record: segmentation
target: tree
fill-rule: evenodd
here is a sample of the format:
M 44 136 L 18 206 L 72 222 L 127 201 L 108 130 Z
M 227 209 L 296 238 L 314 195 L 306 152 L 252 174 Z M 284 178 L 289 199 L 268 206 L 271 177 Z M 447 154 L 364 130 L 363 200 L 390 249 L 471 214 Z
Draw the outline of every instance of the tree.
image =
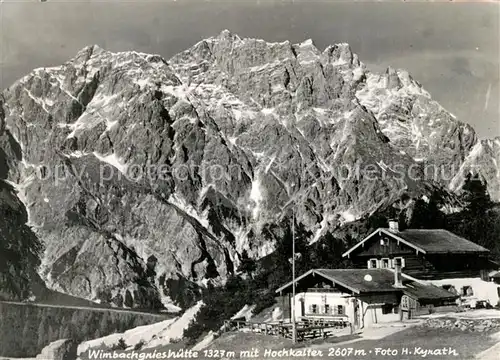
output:
M 37 343 L 38 349 L 41 349 L 47 345 L 49 341 L 48 334 L 48 328 L 47 319 L 46 317 L 42 315 L 42 318 L 39 324 L 38 329 L 38 341 Z
M 32 330 L 31 323 L 28 318 L 25 318 L 24 323 L 21 340 L 22 342 L 23 351 L 27 353 L 31 353 L 34 349 L 36 353 L 36 348 L 37 344 L 35 338 L 36 333 Z
M 266 271 L 268 274 L 268 284 L 271 289 L 275 289 L 292 279 L 292 274 L 293 241 L 295 236 L 295 270 L 296 276 L 310 269 L 310 257 L 308 245 L 308 240 L 313 234 L 307 231 L 303 224 L 294 224 L 295 228 L 295 234 L 293 234 L 292 229 L 287 220 L 280 225 L 285 229 L 283 236 L 278 239 L 274 253 L 270 256 L 269 267 Z
M 310 268 L 344 268 L 346 265 L 346 261 L 342 258 L 342 254 L 346 251 L 346 247 L 344 241 L 336 238 L 329 232 L 328 232 L 308 248 L 310 254 L 309 256 Z
M 101 318 L 98 329 L 102 337 L 103 336 L 108 334 L 115 329 L 112 328 L 112 322 L 110 317 L 110 313 L 106 311 L 107 312 L 104 312 Z
M 462 211 L 448 216 L 446 225 L 447 229 L 492 251 L 493 256 L 500 260 L 500 210 L 499 206 L 492 202 L 487 190 L 486 184 L 480 180 L 478 176 L 473 176 L 469 175 L 467 178 L 463 187 L 464 192 L 462 196 L 466 206 Z
M 66 324 L 60 328 L 60 330 L 58 338 L 61 339 L 70 339 L 71 337 L 71 331 L 69 325 L 70 324 Z
M 247 275 L 248 277 L 253 278 L 253 273 L 256 269 L 256 262 L 248 256 L 248 253 L 246 249 L 242 251 L 242 252 L 240 260 L 240 265 L 237 271 Z
M 413 210 L 411 218 L 409 222 L 409 228 L 418 229 L 433 229 L 444 228 L 446 222 L 444 213 L 440 209 L 444 203 L 439 193 L 435 190 L 428 199 L 420 199 L 416 200 Z
M 112 349 L 113 350 L 126 350 L 128 346 L 123 338 L 121 338 L 117 341 L 119 342 L 113 346 Z
M 466 210 L 472 214 L 484 214 L 485 211 L 491 208 L 494 204 L 491 200 L 488 192 L 486 183 L 482 181 L 478 175 L 473 176 L 469 174 L 466 179 L 463 188 L 462 188 L 465 194 L 464 198 L 467 203 Z

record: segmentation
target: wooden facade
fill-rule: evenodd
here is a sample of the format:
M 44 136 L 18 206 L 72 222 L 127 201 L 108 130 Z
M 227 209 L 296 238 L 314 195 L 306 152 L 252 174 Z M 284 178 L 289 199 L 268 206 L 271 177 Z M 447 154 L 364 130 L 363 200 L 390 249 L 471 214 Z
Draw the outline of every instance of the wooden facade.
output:
M 389 259 L 388 267 L 393 269 L 392 262 L 396 257 L 404 258 L 404 265 L 401 271 L 405 274 L 423 280 L 437 280 L 447 278 L 481 277 L 486 279 L 488 272 L 489 260 L 487 254 L 477 253 L 468 254 L 454 253 L 426 254 L 402 242 L 383 234 L 375 234 L 370 240 L 365 243 L 355 252 L 350 254 L 350 258 L 355 268 L 366 268 L 370 267 L 369 261 L 375 259 L 379 262 L 377 267 L 385 267 L 387 262 L 382 263 L 383 259 Z

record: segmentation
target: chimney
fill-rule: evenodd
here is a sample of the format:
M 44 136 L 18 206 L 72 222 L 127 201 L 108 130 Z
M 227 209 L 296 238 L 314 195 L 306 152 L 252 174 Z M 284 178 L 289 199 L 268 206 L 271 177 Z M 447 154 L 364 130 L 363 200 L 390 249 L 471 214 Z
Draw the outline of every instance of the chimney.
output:
M 389 219 L 388 224 L 389 222 L 389 230 L 394 233 L 400 232 L 399 231 L 399 225 L 397 220 L 393 219 Z
M 402 262 L 401 258 L 394 258 L 394 287 L 403 287 L 402 280 L 401 270 L 402 266 Z

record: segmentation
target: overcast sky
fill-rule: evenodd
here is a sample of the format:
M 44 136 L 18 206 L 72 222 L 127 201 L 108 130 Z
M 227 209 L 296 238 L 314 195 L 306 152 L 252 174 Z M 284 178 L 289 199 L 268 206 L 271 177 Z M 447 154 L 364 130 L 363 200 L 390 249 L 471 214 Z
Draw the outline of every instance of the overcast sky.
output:
M 5 0 L 0 5 L 0 88 L 8 87 L 13 81 L 37 67 L 61 64 L 86 45 L 97 44 L 111 51 L 132 50 L 160 54 L 167 58 L 189 47 L 201 39 L 214 35 L 227 28 L 243 37 L 255 37 L 273 41 L 289 40 L 296 43 L 311 37 L 320 49 L 337 42 L 348 42 L 364 63 L 374 70 L 390 66 L 406 69 L 447 109 L 463 121 L 473 125 L 482 138 L 500 136 L 499 99 L 499 23 L 500 15 L 498 3 L 430 3 L 386 2 L 343 2 L 303 0 L 287 1 L 255 0 L 211 1 L 194 0 L 162 1 L 96 1 L 74 0 L 38 2 L 25 0 L 13 1 Z

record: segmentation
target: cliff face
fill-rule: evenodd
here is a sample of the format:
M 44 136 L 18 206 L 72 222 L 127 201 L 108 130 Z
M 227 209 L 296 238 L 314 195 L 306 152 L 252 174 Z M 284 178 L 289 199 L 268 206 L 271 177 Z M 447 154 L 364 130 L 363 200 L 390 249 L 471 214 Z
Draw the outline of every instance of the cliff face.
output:
M 449 185 L 450 190 L 458 192 L 463 185 L 468 174 L 477 175 L 487 183 L 490 196 L 494 201 L 500 201 L 500 137 L 493 139 L 488 139 L 482 140 L 476 143 L 470 152 L 469 152 Z
M 5 127 L 3 107 L 4 99 L 0 95 L 0 230 L 0 299 L 9 300 L 18 300 L 31 296 L 33 286 L 43 287 L 43 284 L 37 273 L 37 269 L 40 263 L 39 257 L 41 249 L 41 245 L 38 239 L 27 225 L 27 213 L 21 197 L 16 196 L 15 186 L 6 180 L 9 171 L 16 172 L 12 167 L 22 156 L 19 146 Z
M 189 283 L 221 282 L 236 268 L 242 248 L 257 258 L 273 251 L 274 242 L 261 234 L 263 228 L 289 216 L 291 208 L 316 240 L 328 229 L 352 221 L 397 203 L 402 204 L 448 185 L 451 179 L 441 175 L 429 176 L 425 168 L 430 165 L 448 172 L 463 165 L 478 141 L 472 128 L 459 122 L 438 104 L 407 73 L 390 69 L 384 74 L 371 74 L 346 44 L 336 44 L 320 52 L 310 40 L 298 44 L 266 42 L 262 40 L 243 39 L 224 30 L 219 36 L 204 40 L 167 61 L 158 56 L 134 52 L 112 53 L 93 45 L 60 67 L 37 69 L 3 92 L 2 115 L 6 124 L 1 143 L 5 153 L 2 162 L 3 175 L 11 184 L 7 194 L 15 199 L 12 189 L 18 190 L 16 204 L 25 215 L 19 227 L 31 231 L 44 243 L 40 272 L 48 287 L 92 300 L 112 301 L 118 305 L 149 307 L 170 303 L 173 295 Z

